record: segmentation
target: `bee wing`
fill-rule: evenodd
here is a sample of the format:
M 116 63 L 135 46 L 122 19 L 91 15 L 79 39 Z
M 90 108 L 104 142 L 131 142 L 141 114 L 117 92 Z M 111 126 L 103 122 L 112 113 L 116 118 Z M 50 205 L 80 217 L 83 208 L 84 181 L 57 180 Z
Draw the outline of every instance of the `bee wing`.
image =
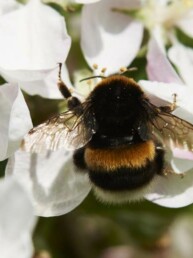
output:
M 85 145 L 91 138 L 95 131 L 95 120 L 93 116 L 89 112 L 85 112 L 81 115 L 77 115 L 72 111 L 68 111 L 52 117 L 44 123 L 37 126 L 30 130 L 28 134 L 25 136 L 21 146 L 23 150 L 38 153 L 47 150 L 55 150 L 59 149 L 64 148 L 68 150 L 72 150 L 77 149 Z
M 154 107 L 154 117 L 150 119 L 149 125 L 150 127 L 150 132 L 157 138 L 162 141 L 164 145 L 172 149 L 175 148 L 179 148 L 188 150 L 192 152 L 193 150 L 193 125 L 186 121 L 170 113 L 161 111 L 157 108 Z

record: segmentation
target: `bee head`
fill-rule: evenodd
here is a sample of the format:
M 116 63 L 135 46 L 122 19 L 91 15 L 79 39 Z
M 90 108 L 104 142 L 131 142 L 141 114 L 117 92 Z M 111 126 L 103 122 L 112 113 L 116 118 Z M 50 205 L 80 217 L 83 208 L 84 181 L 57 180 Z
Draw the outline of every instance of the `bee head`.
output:
M 98 119 L 103 118 L 107 118 L 114 117 L 116 121 L 121 117 L 131 117 L 134 112 L 138 112 L 140 105 L 140 101 L 143 96 L 143 92 L 134 80 L 121 75 L 115 75 L 104 79 L 98 84 L 88 97 L 91 101 L 94 113 Z

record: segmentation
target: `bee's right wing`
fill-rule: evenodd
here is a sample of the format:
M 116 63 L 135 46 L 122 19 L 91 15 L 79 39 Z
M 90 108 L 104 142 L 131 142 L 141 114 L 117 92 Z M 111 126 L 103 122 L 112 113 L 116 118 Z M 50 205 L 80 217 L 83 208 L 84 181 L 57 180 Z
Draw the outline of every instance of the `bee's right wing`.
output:
M 188 151 L 193 152 L 193 125 L 186 121 L 176 116 L 171 113 L 163 111 L 155 106 L 153 104 L 149 103 L 149 111 L 150 117 L 148 125 L 149 129 L 148 129 L 152 135 L 154 137 L 161 141 L 163 145 L 170 148 L 171 149 L 177 148 Z
M 78 115 L 71 111 L 68 111 L 52 117 L 45 122 L 31 129 L 24 139 L 21 146 L 22 149 L 29 152 L 35 152 L 37 153 L 48 150 L 55 150 L 63 148 L 69 150 L 74 150 L 82 147 L 88 143 L 92 136 L 95 132 L 95 120 L 91 113 L 88 111 L 83 112 L 83 114 Z

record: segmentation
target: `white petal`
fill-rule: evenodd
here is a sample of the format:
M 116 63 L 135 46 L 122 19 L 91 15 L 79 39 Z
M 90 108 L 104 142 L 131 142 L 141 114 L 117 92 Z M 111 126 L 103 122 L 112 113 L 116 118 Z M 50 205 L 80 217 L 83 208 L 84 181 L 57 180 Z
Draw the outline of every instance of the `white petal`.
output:
M 177 103 L 179 106 L 179 101 L 182 101 L 184 94 L 185 94 L 187 89 L 184 85 L 180 85 L 175 83 L 164 83 L 155 81 L 153 82 L 144 80 L 140 80 L 142 81 L 139 81 L 139 84 L 142 88 L 148 95 L 150 98 L 150 99 L 154 97 L 157 101 L 160 100 L 160 104 L 168 103 L 168 102 L 172 103 L 173 99 L 173 96 L 172 96 L 175 92 L 177 95 Z M 153 104 L 157 104 L 157 102 L 151 100 Z
M 31 237 L 32 231 L 35 225 L 36 219 L 33 213 L 33 209 L 31 204 L 29 200 L 24 191 L 18 183 L 11 178 L 7 178 L 7 180 L 1 180 L 0 183 L 0 237 L 0 252 L 2 258 L 11 258 L 15 257 L 22 258 L 31 258 L 33 253 L 33 247 Z
M 4 160 L 15 152 L 18 148 L 23 137 L 29 130 L 32 126 L 32 124 L 29 112 L 23 96 L 18 86 L 14 84 L 5 84 L 0 87 L 0 112 L 1 116 L 0 123 L 0 160 Z
M 155 185 L 150 194 L 147 195 L 146 198 L 151 201 L 157 204 L 162 206 L 175 208 L 180 207 L 186 206 L 192 203 L 193 203 L 193 170 L 189 170 L 185 175 L 182 179 L 179 175 L 171 175 L 167 177 L 163 177 L 159 176 Z
M 152 103 L 158 106 L 163 105 L 174 102 L 173 101 L 173 94 L 176 93 L 177 95 L 177 107 L 173 114 L 193 124 L 193 102 L 192 100 L 193 90 L 186 86 L 173 83 L 163 83 L 157 82 L 143 81 L 139 81 L 139 83 L 142 88 L 147 94 L 149 98 Z
M 188 157 L 184 155 L 183 156 L 181 155 L 183 157 L 177 157 L 177 156 L 172 159 L 171 162 L 172 169 L 176 172 L 174 173 L 183 174 L 181 173 L 186 173 L 188 170 L 193 169 L 193 159 L 191 160 L 186 158 Z M 176 155 L 175 151 L 174 153 L 173 151 L 173 155 Z M 183 152 L 182 150 L 181 153 Z M 193 153 L 191 153 L 192 154 L 193 156 Z M 187 156 L 187 153 L 186 154 Z
M 35 95 L 37 94 L 45 98 L 58 99 L 63 99 L 63 97 L 59 90 L 58 89 L 57 85 L 58 75 L 58 67 L 56 68 L 46 76 L 44 80 L 40 80 L 27 82 L 20 82 L 19 84 L 20 88 L 24 90 L 26 92 L 31 95 Z M 62 70 L 62 79 L 69 89 L 72 88 L 72 84 L 71 84 L 68 72 L 66 66 L 63 65 Z
M 20 151 L 16 152 L 14 157 L 10 158 L 5 173 L 14 175 L 17 180 L 24 186 L 32 200 L 36 214 L 42 216 L 57 216 L 69 212 L 81 203 L 88 194 L 91 188 L 89 182 L 87 175 L 84 171 L 79 171 L 74 166 L 72 159 L 72 153 L 62 150 L 54 152 L 49 152 L 45 154 L 32 154 Z
M 191 151 L 185 150 L 181 151 L 183 150 L 179 148 L 175 148 L 174 150 L 173 148 L 173 154 L 176 158 L 180 159 L 193 160 L 193 153 Z
M 182 83 L 179 77 L 169 62 L 163 50 L 163 49 L 158 41 L 153 37 L 152 37 L 149 43 L 149 45 L 147 57 L 147 68 L 148 78 L 153 81 L 168 82 L 178 83 Z
M 170 59 L 175 65 L 178 69 L 180 74 L 184 80 L 186 84 L 190 85 L 192 88 L 193 76 L 193 52 L 192 48 L 185 47 L 185 46 L 179 43 L 175 43 L 170 49 L 169 48 L 168 55 Z
M 193 26 L 193 11 L 191 8 L 190 11 L 185 15 L 187 16 L 183 16 L 181 20 L 177 21 L 176 25 L 189 36 L 193 38 L 193 28 L 192 30 Z
M 169 165 L 169 169 L 171 167 L 172 170 L 177 174 L 181 175 L 187 172 L 191 169 L 193 169 L 193 152 L 191 152 L 185 149 L 181 148 L 173 148 L 171 149 L 166 149 L 165 152 L 165 163 Z
M 117 12 L 113 12 L 111 8 L 136 8 L 140 6 L 139 1 L 117 0 L 114 1 L 110 0 L 104 0 L 106 1 L 101 1 L 95 4 L 87 5 L 83 7 L 82 15 L 81 34 L 81 44 L 84 55 L 87 61 L 92 69 L 93 64 L 98 64 L 100 68 L 107 67 L 107 73 L 111 73 L 118 72 L 120 68 L 124 66 L 128 66 L 136 56 L 141 44 L 143 33 L 143 28 L 142 24 L 134 20 L 128 16 Z
M 0 57 L 1 55 L 0 64 L 0 70 L 5 79 L 12 81 L 30 81 L 43 79 L 50 71 L 56 67 L 58 62 L 64 62 L 67 56 L 70 46 L 70 39 L 67 33 L 64 18 L 51 8 L 43 4 L 38 0 L 31 0 L 27 5 L 17 10 L 3 16 L 0 20 Z
M 5 14 L 19 8 L 21 5 L 22 4 L 20 4 L 15 0 L 5 0 L 7 1 L 3 0 L 0 0 L 0 15 Z
M 101 1 L 102 0 L 75 0 L 76 3 L 87 4 L 93 3 Z
M 173 148 L 171 149 L 165 149 L 165 163 L 169 165 L 169 170 L 171 166 L 172 171 L 173 170 L 175 174 L 177 174 L 181 175 L 187 172 L 191 169 L 193 169 L 193 152 L 187 150 L 182 148 Z

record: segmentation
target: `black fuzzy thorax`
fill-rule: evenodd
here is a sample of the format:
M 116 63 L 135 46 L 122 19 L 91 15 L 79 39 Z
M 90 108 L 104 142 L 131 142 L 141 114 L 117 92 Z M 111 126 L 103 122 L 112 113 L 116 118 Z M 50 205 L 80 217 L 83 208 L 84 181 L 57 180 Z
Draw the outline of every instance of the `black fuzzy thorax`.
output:
M 87 100 L 91 103 L 93 113 L 95 117 L 97 125 L 97 133 L 100 135 L 105 135 L 115 137 L 122 137 L 132 135 L 134 130 L 136 129 L 141 122 L 146 123 L 147 121 L 147 117 L 146 112 L 143 106 L 144 93 L 140 88 L 133 80 L 128 78 L 124 76 L 112 76 L 105 79 L 92 91 Z

